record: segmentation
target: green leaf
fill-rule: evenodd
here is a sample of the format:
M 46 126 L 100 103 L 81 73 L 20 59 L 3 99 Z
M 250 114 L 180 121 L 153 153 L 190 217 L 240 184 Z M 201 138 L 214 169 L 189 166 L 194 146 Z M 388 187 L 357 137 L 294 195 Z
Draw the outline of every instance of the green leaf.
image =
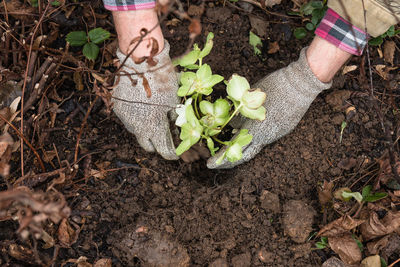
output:
M 100 49 L 99 48 L 97 45 L 91 42 L 85 44 L 82 51 L 86 58 L 90 59 L 88 60 L 93 60 L 97 59 L 99 52 Z
M 262 47 L 263 45 L 260 37 L 255 34 L 254 33 L 250 31 L 249 34 L 249 44 L 253 46 L 254 51 L 255 55 L 261 55 L 261 50 L 257 47 Z
M 364 201 L 365 199 L 365 198 L 369 196 L 372 189 L 372 186 L 370 185 L 365 186 L 362 190 L 362 197 Z
M 392 179 L 385 185 L 389 188 L 395 190 L 400 190 L 400 185 L 396 180 Z
M 321 242 L 316 242 L 316 244 L 315 244 L 317 249 L 322 249 L 326 248 L 326 244 L 325 244 Z
M 380 36 L 379 36 L 375 38 L 372 38 L 368 41 L 369 45 L 376 46 L 381 45 L 383 42 L 383 38 Z
M 193 72 L 183 72 L 180 77 L 180 83 L 181 85 L 177 92 L 178 96 L 182 97 L 192 95 L 195 91 L 194 83 L 196 79 L 196 74 Z
M 110 32 L 107 31 L 102 28 L 96 28 L 91 30 L 90 30 L 88 34 L 89 38 L 93 43 L 97 44 L 101 43 L 110 37 Z
M 319 22 L 324 16 L 326 12 L 326 10 L 321 8 L 319 9 L 317 9 L 313 10 L 312 14 L 312 18 L 316 18 L 318 21 Z
M 210 31 L 207 37 L 206 42 L 206 43 L 204 47 L 200 53 L 199 56 L 199 58 L 203 58 L 209 54 L 213 46 L 213 42 L 214 34 L 211 32 Z
M 314 30 L 315 26 L 313 23 L 307 23 L 305 27 L 306 27 L 306 29 L 310 31 Z
M 342 193 L 342 197 L 345 199 L 351 197 L 352 197 L 357 200 L 357 202 L 361 203 L 363 199 L 362 200 L 362 195 L 358 192 L 349 192 L 343 191 Z
M 176 66 L 179 65 L 183 67 L 193 65 L 196 63 L 199 58 L 200 51 L 197 47 L 197 50 L 193 50 L 181 58 L 175 59 L 172 64 Z
M 383 192 L 379 192 L 377 193 L 376 193 L 372 195 L 367 196 L 364 200 L 366 202 L 374 202 L 384 198 L 387 197 L 388 194 Z
M 300 39 L 302 39 L 306 37 L 307 36 L 307 32 L 305 28 L 301 27 L 300 28 L 296 28 L 293 33 L 295 37 L 295 38 Z
M 185 151 L 189 150 L 192 145 L 189 139 L 185 139 L 187 140 L 184 140 L 180 143 L 176 149 L 176 155 L 179 156 L 185 152 Z
M 228 147 L 226 151 L 226 158 L 231 162 L 235 162 L 241 159 L 242 157 L 242 148 L 238 143 L 234 143 L 234 144 Z
M 381 267 L 387 267 L 388 266 L 384 258 L 380 257 Z
M 207 137 L 207 146 L 209 149 L 212 156 L 214 156 L 216 151 L 219 149 L 214 147 L 214 143 L 212 139 L 213 138 Z
M 52 1 L 51 4 L 53 6 L 59 6 L 62 4 L 58 1 Z
M 66 41 L 72 46 L 81 46 L 87 43 L 88 42 L 88 38 L 85 32 L 83 31 L 74 31 L 69 33 L 68 33 L 66 37 Z
M 311 15 L 311 14 L 314 9 L 313 5 L 312 7 L 312 2 L 308 2 L 310 3 L 305 4 L 300 7 L 300 12 L 305 15 Z
M 386 32 L 386 35 L 389 37 L 393 37 L 395 34 L 395 29 L 393 24 Z
M 361 252 L 363 252 L 364 248 L 364 247 L 361 241 L 360 242 L 354 234 L 353 233 L 352 237 L 354 241 L 355 241 Z
M 30 0 L 30 3 L 32 7 L 38 7 L 38 0 Z
M 313 16 L 311 19 L 311 23 L 315 26 L 314 27 L 319 23 L 319 19 L 318 18 Z
M 324 7 L 324 3 L 321 1 L 311 1 L 310 4 L 314 9 L 322 9 Z
M 208 101 L 204 100 L 205 101 L 201 101 L 199 105 L 200 109 L 200 111 L 204 114 L 213 114 L 214 112 L 214 107 L 212 103 Z
M 259 121 L 265 120 L 266 115 L 266 111 L 265 107 L 262 106 L 256 109 L 250 109 L 245 106 L 244 106 L 240 108 L 240 113 L 244 116 L 248 118 L 252 119 L 261 120 Z
M 263 105 L 266 99 L 266 93 L 261 91 L 261 89 L 257 89 L 253 91 L 247 91 L 243 94 L 242 101 L 243 105 L 250 109 L 257 109 Z
M 232 141 L 236 143 L 237 143 L 242 147 L 247 145 L 251 142 L 252 138 L 252 135 L 248 134 L 248 130 L 246 129 L 241 129 L 239 135 Z
M 227 88 L 227 92 L 229 96 L 233 99 L 237 101 L 241 101 L 244 94 L 244 93 L 250 89 L 250 85 L 247 80 L 243 77 L 236 74 L 233 74 L 228 82 Z
M 224 99 L 220 98 L 221 99 L 217 99 L 214 104 L 214 115 L 217 117 L 225 117 L 229 116 L 229 111 L 231 106 L 230 105 L 228 101 Z
M 208 88 L 208 87 L 212 87 L 220 82 L 224 80 L 224 77 L 220 75 L 215 74 L 213 75 L 207 79 L 203 80 L 201 84 L 203 85 L 201 86 Z

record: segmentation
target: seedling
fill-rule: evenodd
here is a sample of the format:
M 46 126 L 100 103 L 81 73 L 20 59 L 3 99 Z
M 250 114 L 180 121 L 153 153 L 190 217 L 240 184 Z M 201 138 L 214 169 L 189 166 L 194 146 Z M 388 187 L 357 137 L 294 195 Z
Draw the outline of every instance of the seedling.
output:
M 316 245 L 316 249 L 326 249 L 324 248 L 328 247 L 328 238 L 326 237 L 321 237 L 320 241 L 321 240 L 322 241 L 316 242 L 315 247 Z
M 180 76 L 180 86 L 177 93 L 179 97 L 185 97 L 185 103 L 177 106 L 176 110 L 178 117 L 176 121 L 176 125 L 181 128 L 180 138 L 182 141 L 176 149 L 176 153 L 178 156 L 187 151 L 190 147 L 204 139 L 213 157 L 219 148 L 215 143 L 216 142 L 221 145 L 225 145 L 227 148 L 223 155 L 217 159 L 217 164 L 221 164 L 225 158 L 231 162 L 239 161 L 242 157 L 242 149 L 251 142 L 252 138 L 247 129 L 241 129 L 239 133 L 230 141 L 225 141 L 218 139 L 218 134 L 220 134 L 226 125 L 239 113 L 243 116 L 251 119 L 264 120 L 266 111 L 263 105 L 267 95 L 259 89 L 252 90 L 247 80 L 243 77 L 236 74 L 232 75 L 229 81 L 225 81 L 227 94 L 227 99 L 222 98 L 218 99 L 213 103 L 208 100 L 203 100 L 203 97 L 211 95 L 214 86 L 224 80 L 224 77 L 216 74 L 212 74 L 212 70 L 208 64 L 203 64 L 203 58 L 209 54 L 213 46 L 213 33 L 209 33 L 207 37 L 206 44 L 202 50 L 195 44 L 193 50 L 183 57 L 174 61 L 174 65 L 178 65 L 182 67 L 186 70 L 196 70 L 196 72 L 190 71 L 183 71 Z
M 110 37 L 110 32 L 101 28 L 96 28 L 91 30 L 87 34 L 83 31 L 75 31 L 68 33 L 66 37 L 66 41 L 72 46 L 83 46 L 82 52 L 85 57 L 90 60 L 94 60 L 97 59 L 100 50 L 97 44 L 99 44 L 106 40 Z
M 303 27 L 296 28 L 294 31 L 294 36 L 298 39 L 302 39 L 306 37 L 308 33 L 308 31 L 310 32 L 314 32 L 314 31 L 324 16 L 328 8 L 326 4 L 326 0 L 322 1 L 311 1 L 301 6 L 299 12 L 292 12 L 289 14 L 294 15 L 295 15 L 303 17 L 311 15 L 311 19 L 306 23 L 305 28 Z
M 261 52 L 260 48 L 264 45 L 263 44 L 260 37 L 255 34 L 254 33 L 250 31 L 249 34 L 249 44 L 253 46 L 255 56 L 256 55 L 261 55 Z
M 342 138 L 343 136 L 344 130 L 347 126 L 347 122 L 345 121 L 344 120 L 341 124 L 340 138 L 339 139 L 340 143 L 342 142 Z
M 393 37 L 399 34 L 400 34 L 400 29 L 395 30 L 395 26 L 391 26 L 386 32 L 379 36 L 374 38 L 371 38 L 369 41 L 369 45 L 376 46 L 378 46 L 382 44 L 385 37 Z
M 378 192 L 373 194 L 371 193 L 372 187 L 371 185 L 367 185 L 362 189 L 362 193 L 356 192 L 351 192 L 351 190 L 347 189 L 343 190 L 341 194 L 342 197 L 344 201 L 348 201 L 352 198 L 354 198 L 359 204 L 367 202 L 374 202 L 384 198 L 387 197 L 387 193 L 382 192 Z

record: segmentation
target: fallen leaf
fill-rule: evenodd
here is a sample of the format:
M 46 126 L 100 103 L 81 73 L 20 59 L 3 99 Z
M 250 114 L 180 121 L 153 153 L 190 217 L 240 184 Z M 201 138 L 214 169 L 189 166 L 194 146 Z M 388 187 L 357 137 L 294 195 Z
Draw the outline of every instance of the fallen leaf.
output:
M 100 259 L 94 263 L 93 267 L 111 267 L 112 265 L 112 260 L 107 258 L 102 258 L 104 259 Z
M 349 264 L 356 264 L 360 262 L 362 258 L 361 252 L 356 242 L 353 238 L 350 233 L 347 233 L 341 236 L 333 236 L 328 238 L 328 242 L 332 250 L 339 255 L 340 258 L 344 263 Z
M 356 166 L 357 162 L 357 160 L 353 158 L 344 158 L 346 159 L 342 159 L 338 164 L 338 167 L 345 170 L 349 170 Z
M 323 227 L 318 233 L 317 236 L 332 237 L 338 236 L 347 232 L 362 224 L 365 220 L 362 220 L 354 219 L 348 215 L 339 218 Z
M 61 246 L 65 248 L 68 248 L 77 241 L 79 234 L 80 230 L 79 227 L 74 227 L 77 229 L 73 229 L 71 225 L 66 218 L 63 218 L 59 226 L 58 231 L 58 238 Z
M 384 80 L 388 80 L 390 70 L 391 71 L 397 69 L 397 67 L 391 67 L 381 64 L 377 64 L 379 65 L 375 65 L 375 69 L 379 76 L 381 76 Z
M 325 179 L 324 182 L 322 186 L 317 188 L 318 194 L 318 198 L 320 202 L 321 206 L 324 206 L 331 201 L 333 197 L 332 194 L 332 190 L 334 185 L 333 182 L 327 182 Z
M 8 147 L 14 143 L 14 142 L 11 136 L 8 132 L 5 132 L 4 134 L 0 136 L 0 159 L 6 151 Z
M 342 75 L 346 75 L 345 74 L 355 70 L 359 67 L 356 65 L 348 65 L 344 67 L 342 71 Z
M 370 254 L 379 254 L 381 250 L 382 249 L 386 247 L 388 243 L 389 239 L 389 235 L 387 235 L 376 241 L 372 241 L 367 243 L 367 248 Z
M 393 65 L 393 62 L 395 50 L 396 46 L 394 41 L 388 40 L 386 41 L 385 42 L 383 47 L 384 51 L 384 60 L 392 65 Z
M 35 261 L 35 255 L 32 250 L 27 247 L 21 246 L 23 245 L 11 244 L 8 248 L 8 254 L 12 257 L 20 261 L 27 263 L 33 264 L 37 264 Z
M 370 256 L 362 260 L 361 265 L 361 267 L 381 267 L 381 263 L 380 256 L 378 255 L 373 255 L 375 256 Z
M 188 36 L 192 39 L 193 39 L 200 34 L 201 34 L 202 27 L 200 21 L 197 19 L 191 19 L 191 22 L 188 28 L 189 30 L 190 36 Z
M 380 220 L 376 212 L 372 211 L 370 213 L 369 219 L 360 226 L 360 230 L 364 240 L 368 241 L 369 240 L 386 235 L 391 233 L 400 227 L 400 211 L 394 212 L 389 211 L 384 218 Z
M 255 16 L 250 16 L 249 14 L 249 18 L 252 29 L 256 32 L 258 36 L 265 37 L 263 38 L 267 37 L 267 31 L 269 24 L 269 22 L 263 19 L 261 19 Z
M 265 0 L 265 7 L 271 7 L 273 6 L 281 3 L 281 0 Z
M 269 44 L 268 54 L 273 54 L 279 51 L 280 48 L 278 42 L 276 41 Z

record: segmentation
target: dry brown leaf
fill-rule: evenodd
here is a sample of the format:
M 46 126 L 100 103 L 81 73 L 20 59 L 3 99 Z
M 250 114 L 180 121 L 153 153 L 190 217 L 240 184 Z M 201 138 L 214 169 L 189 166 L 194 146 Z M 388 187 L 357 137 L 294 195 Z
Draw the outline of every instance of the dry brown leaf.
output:
M 380 220 L 376 212 L 372 211 L 371 210 L 369 219 L 359 227 L 364 240 L 368 241 L 369 240 L 386 235 L 391 233 L 400 227 L 400 211 L 394 212 L 389 211 L 384 218 Z
M 4 134 L 0 136 L 0 159 L 6 151 L 8 147 L 14 143 L 14 142 L 11 136 L 8 132 L 5 132 Z
M 392 65 L 393 65 L 393 62 L 395 50 L 396 46 L 394 41 L 388 40 L 386 41 L 385 42 L 383 47 L 384 51 L 384 60 Z
M 259 37 L 267 37 L 267 31 L 269 24 L 269 22 L 263 19 L 261 19 L 255 16 L 249 16 L 250 23 L 252 28 L 252 30 L 254 30 Z
M 5 1 L 8 14 L 9 14 L 15 18 L 15 19 L 27 21 L 32 20 L 34 17 L 32 15 L 37 13 L 37 9 L 33 7 L 26 5 L 25 5 L 18 0 L 13 0 L 9 1 Z
M 32 264 L 36 264 L 35 259 L 35 257 L 33 251 L 27 247 L 21 246 L 23 245 L 11 244 L 8 249 L 8 254 L 14 258 L 18 260 L 23 262 Z
M 333 197 L 332 194 L 332 190 L 334 185 L 333 182 L 327 182 L 325 179 L 324 182 L 322 186 L 317 188 L 318 192 L 318 198 L 320 202 L 321 206 L 324 206 L 331 201 Z
M 273 54 L 279 51 L 280 48 L 278 42 L 276 41 L 269 44 L 268 54 Z
M 377 64 L 379 65 L 375 65 L 376 72 L 377 72 L 379 76 L 381 76 L 384 80 L 388 80 L 390 70 L 391 71 L 397 69 L 397 67 L 391 67 L 381 64 Z
M 379 182 L 383 184 L 386 184 L 393 176 L 389 158 L 390 157 L 386 154 L 385 156 L 377 160 L 380 166 L 380 172 L 378 178 Z M 400 161 L 398 161 L 398 157 L 396 153 L 395 158 L 395 167 L 400 174 Z
M 370 256 L 362 260 L 361 265 L 361 267 L 381 267 L 381 260 L 379 255 L 372 255 L 374 256 Z
M 79 227 L 74 227 L 77 229 L 73 229 L 71 225 L 65 217 L 61 222 L 58 229 L 58 238 L 61 246 L 65 248 L 69 248 L 73 244 L 76 242 L 79 235 L 80 230 Z
M 100 259 L 94 263 L 93 267 L 111 267 L 112 265 L 112 260 L 107 258 L 102 258 L 104 259 Z
M 338 164 L 338 167 L 345 170 L 349 170 L 356 166 L 357 162 L 357 160 L 353 158 L 346 158 L 342 159 Z
M 265 6 L 267 7 L 271 7 L 273 6 L 281 3 L 281 0 L 265 0 Z
M 355 70 L 359 67 L 356 65 L 347 65 L 349 66 L 345 66 L 342 71 L 342 74 L 345 75 L 345 74 Z
M 352 237 L 350 233 L 347 233 L 341 236 L 333 236 L 328 238 L 328 242 L 332 250 L 339 255 L 340 258 L 344 263 L 349 264 L 356 264 L 360 262 L 362 258 L 361 252 L 356 242 Z
M 332 222 L 325 226 L 318 232 L 317 236 L 332 237 L 338 236 L 347 232 L 353 229 L 363 223 L 366 220 L 362 220 L 354 219 L 347 215 L 344 216 Z
M 387 235 L 376 241 L 374 241 L 367 243 L 367 248 L 370 254 L 379 254 L 381 249 L 385 248 L 387 246 L 389 239 L 389 235 Z

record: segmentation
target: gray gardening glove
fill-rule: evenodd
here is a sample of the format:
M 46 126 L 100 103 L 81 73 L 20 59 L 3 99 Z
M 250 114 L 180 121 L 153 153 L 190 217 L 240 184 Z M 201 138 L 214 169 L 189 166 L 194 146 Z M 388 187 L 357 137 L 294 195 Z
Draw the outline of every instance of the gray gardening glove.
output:
M 169 127 L 169 117 L 179 102 L 179 98 L 177 95 L 178 81 L 169 56 L 169 45 L 166 40 L 164 48 L 157 56 L 153 58 L 158 64 L 151 68 L 146 61 L 140 64 L 135 64 L 131 57 L 127 60 L 122 70 L 119 82 L 113 91 L 114 112 L 119 118 L 125 126 L 127 130 L 135 135 L 139 144 L 148 152 L 153 152 L 157 151 L 162 157 L 168 160 L 177 160 L 178 158 L 175 153 L 175 149 Z M 143 81 L 146 83 L 146 79 L 151 90 L 151 97 L 147 96 Z M 117 55 L 121 62 L 125 59 L 125 55 L 118 51 Z M 126 73 L 143 73 L 144 79 L 139 75 L 133 75 L 127 76 Z
M 288 66 L 272 73 L 268 75 L 255 84 L 252 88 L 259 88 L 266 93 L 266 101 L 264 105 L 266 109 L 266 119 L 263 121 L 244 119 L 241 128 L 249 130 L 249 134 L 253 135 L 252 141 L 248 146 L 243 149 L 243 158 L 237 162 L 231 163 L 225 159 L 219 166 L 215 163 L 225 150 L 223 149 L 213 157 L 208 160 L 207 165 L 208 168 L 231 168 L 249 160 L 253 158 L 265 145 L 273 142 L 292 131 L 299 122 L 313 101 L 320 92 L 331 87 L 331 83 L 323 83 L 318 80 L 313 73 L 308 64 L 306 56 L 306 48 L 301 50 L 299 60 L 292 63 Z

